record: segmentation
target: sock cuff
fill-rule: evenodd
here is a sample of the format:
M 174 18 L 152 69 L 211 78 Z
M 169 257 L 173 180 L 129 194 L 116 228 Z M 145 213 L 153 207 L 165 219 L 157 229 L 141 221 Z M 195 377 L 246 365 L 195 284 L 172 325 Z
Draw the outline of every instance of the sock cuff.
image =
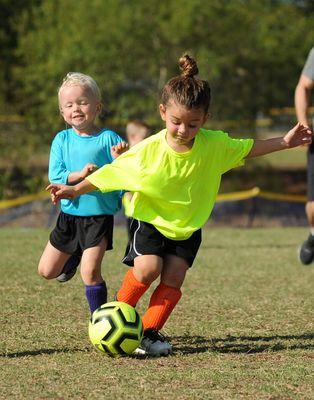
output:
M 107 286 L 106 285 L 105 281 L 104 280 L 103 282 L 93 285 L 85 285 L 86 289 L 100 289 Z
M 160 282 L 159 286 L 159 290 L 165 292 L 167 292 L 175 294 L 175 293 L 181 297 L 182 293 L 181 289 L 167 285 L 161 282 Z
M 150 284 L 141 282 L 135 278 L 137 277 L 134 276 L 133 268 L 131 268 L 127 271 L 126 275 L 126 279 L 128 280 L 135 285 L 139 287 L 145 287 L 145 288 L 150 286 Z

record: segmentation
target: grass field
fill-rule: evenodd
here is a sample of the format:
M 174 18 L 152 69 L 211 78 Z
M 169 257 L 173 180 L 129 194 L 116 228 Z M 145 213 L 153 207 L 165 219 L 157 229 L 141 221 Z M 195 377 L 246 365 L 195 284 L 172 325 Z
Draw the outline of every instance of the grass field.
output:
M 169 336 L 174 347 L 174 355 L 166 358 L 140 359 L 129 357 L 113 359 L 105 356 L 93 349 L 87 337 L 88 311 L 84 296 L 84 290 L 79 275 L 65 285 L 42 280 L 36 273 L 37 262 L 48 236 L 47 230 L 0 229 L 1 257 L 0 265 L 1 281 L 1 372 L 0 399 L 238 399 L 278 400 L 295 399 L 314 399 L 314 370 L 313 299 L 314 265 L 309 267 L 300 266 L 296 257 L 296 249 L 307 233 L 305 228 L 265 229 L 238 229 L 212 228 L 204 231 L 202 247 L 194 266 L 189 272 L 183 288 L 184 295 L 163 332 Z M 115 250 L 106 255 L 103 267 L 111 299 L 120 283 L 126 268 L 119 262 L 127 239 L 123 228 L 115 228 Z M 148 299 L 148 294 L 138 306 L 141 314 Z
M 260 158 L 254 160 L 257 164 L 268 165 L 274 168 L 284 169 L 286 168 L 290 170 L 293 169 L 306 169 L 307 163 L 307 147 L 299 147 L 283 151 L 271 153 Z

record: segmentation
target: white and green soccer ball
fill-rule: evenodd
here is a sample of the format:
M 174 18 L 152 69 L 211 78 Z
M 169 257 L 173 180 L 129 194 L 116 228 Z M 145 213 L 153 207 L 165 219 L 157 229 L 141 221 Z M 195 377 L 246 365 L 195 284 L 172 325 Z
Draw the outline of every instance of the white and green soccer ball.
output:
M 141 319 L 135 308 L 123 302 L 114 301 L 109 303 L 104 304 L 93 312 L 89 325 L 89 336 L 92 343 L 98 350 L 111 356 L 126 355 L 131 355 L 139 345 L 143 335 L 143 327 Z

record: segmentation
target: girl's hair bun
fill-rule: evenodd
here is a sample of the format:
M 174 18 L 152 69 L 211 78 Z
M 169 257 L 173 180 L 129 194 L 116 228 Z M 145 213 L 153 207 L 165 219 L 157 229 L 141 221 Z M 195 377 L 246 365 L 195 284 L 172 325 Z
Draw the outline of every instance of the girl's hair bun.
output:
M 184 77 L 188 78 L 192 78 L 196 75 L 197 75 L 199 71 L 195 59 L 191 57 L 187 54 L 184 54 L 179 60 L 179 64 L 180 68 L 182 71 L 181 75 Z

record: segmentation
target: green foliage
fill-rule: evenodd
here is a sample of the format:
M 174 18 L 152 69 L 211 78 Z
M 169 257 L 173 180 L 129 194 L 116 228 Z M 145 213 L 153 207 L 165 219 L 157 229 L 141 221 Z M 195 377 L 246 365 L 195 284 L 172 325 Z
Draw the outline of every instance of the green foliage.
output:
M 274 107 L 293 105 L 293 91 L 306 56 L 314 41 L 313 25 L 314 16 L 306 11 L 306 3 L 281 1 L 237 0 L 228 1 L 214 0 L 205 5 L 202 0 L 170 0 L 164 3 L 157 0 L 135 0 L 131 2 L 123 0 L 86 0 L 76 1 L 44 0 L 31 10 L 26 10 L 19 22 L 19 41 L 17 52 L 19 63 L 15 68 L 16 104 L 20 112 L 28 117 L 34 129 L 45 128 L 44 139 L 49 142 L 51 133 L 62 126 L 58 114 L 56 91 L 64 75 L 69 71 L 80 71 L 92 75 L 100 84 L 108 116 L 120 119 L 135 117 L 145 118 L 157 124 L 158 118 L 156 111 L 159 91 L 167 79 L 178 73 L 177 59 L 185 51 L 190 51 L 198 60 L 201 77 L 210 80 L 213 90 L 213 114 L 215 118 L 245 118 L 254 119 L 257 112 Z
M 31 10 L 33 6 L 35 6 L 39 4 L 41 0 L 17 0 L 13 1 L 9 0 L 0 0 L 0 12 L 1 16 L 0 35 L 0 107 L 2 111 L 7 113 L 12 112 L 11 108 L 13 100 L 13 94 L 16 88 L 13 76 L 13 71 L 17 61 L 14 50 L 16 48 L 18 39 L 18 24 L 22 13 L 26 10 Z

